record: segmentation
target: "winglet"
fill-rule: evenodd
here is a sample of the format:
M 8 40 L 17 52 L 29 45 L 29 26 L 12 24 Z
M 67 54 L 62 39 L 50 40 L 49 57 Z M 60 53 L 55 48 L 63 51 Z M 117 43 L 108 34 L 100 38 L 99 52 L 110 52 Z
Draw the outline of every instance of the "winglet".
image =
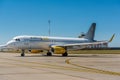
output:
M 108 42 L 112 42 L 113 39 L 115 35 L 114 33 L 113 35 Z

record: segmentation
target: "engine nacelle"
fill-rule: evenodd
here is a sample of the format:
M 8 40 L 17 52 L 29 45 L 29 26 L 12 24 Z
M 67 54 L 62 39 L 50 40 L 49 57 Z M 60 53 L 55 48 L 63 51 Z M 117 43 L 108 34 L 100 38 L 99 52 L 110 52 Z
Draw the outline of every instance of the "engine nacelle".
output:
M 66 52 L 65 48 L 61 47 L 52 47 L 51 50 L 54 54 L 64 54 Z
M 43 52 L 43 50 L 39 50 L 34 49 L 30 50 L 29 51 L 29 52 L 34 53 L 38 53 Z

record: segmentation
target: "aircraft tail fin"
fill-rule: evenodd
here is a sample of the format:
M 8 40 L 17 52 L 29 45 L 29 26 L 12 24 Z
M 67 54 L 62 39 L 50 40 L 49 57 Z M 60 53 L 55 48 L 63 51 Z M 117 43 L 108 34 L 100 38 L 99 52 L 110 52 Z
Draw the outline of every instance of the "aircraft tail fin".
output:
M 85 35 L 84 38 L 86 38 L 92 41 L 94 40 L 95 32 L 96 27 L 96 23 L 92 23 L 91 26 L 88 31 Z

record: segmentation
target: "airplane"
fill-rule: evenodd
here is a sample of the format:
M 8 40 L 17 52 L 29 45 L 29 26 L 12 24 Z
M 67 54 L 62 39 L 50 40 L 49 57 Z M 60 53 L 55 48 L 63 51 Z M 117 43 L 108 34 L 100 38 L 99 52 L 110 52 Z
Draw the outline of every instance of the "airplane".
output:
M 94 40 L 96 25 L 96 23 L 92 23 L 92 24 L 87 33 L 83 35 L 78 37 L 79 38 L 74 38 L 62 37 L 58 37 L 42 36 L 27 36 L 29 35 L 23 36 L 17 36 L 12 39 L 13 40 L 8 41 L 5 45 L 1 45 L 0 48 L 1 49 L 6 49 L 4 48 L 11 49 L 21 50 L 21 56 L 25 56 L 25 50 L 28 50 L 32 52 L 32 51 L 35 52 L 39 52 L 45 50 L 47 51 L 47 56 L 52 56 L 53 52 L 55 54 L 62 54 L 62 56 L 68 56 L 68 50 L 77 50 L 85 48 L 103 47 L 108 47 L 108 43 L 112 41 L 114 37 L 115 34 L 112 36 L 110 40 L 102 41 L 100 41 Z

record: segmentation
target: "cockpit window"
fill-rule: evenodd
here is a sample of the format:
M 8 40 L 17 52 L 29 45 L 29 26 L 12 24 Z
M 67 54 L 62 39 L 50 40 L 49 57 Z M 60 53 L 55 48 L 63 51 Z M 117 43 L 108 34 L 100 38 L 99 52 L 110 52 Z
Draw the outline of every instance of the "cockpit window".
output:
M 15 39 L 15 41 L 20 41 L 20 39 Z

